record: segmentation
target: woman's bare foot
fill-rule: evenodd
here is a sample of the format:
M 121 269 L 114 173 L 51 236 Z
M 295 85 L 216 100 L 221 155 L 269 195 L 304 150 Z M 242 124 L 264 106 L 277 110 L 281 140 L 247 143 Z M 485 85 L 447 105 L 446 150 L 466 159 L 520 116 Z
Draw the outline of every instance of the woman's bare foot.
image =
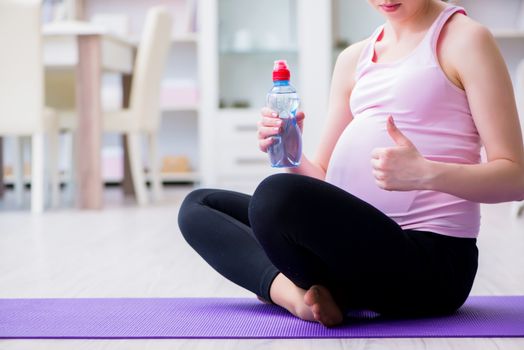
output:
M 316 321 L 309 306 L 305 304 L 304 299 L 307 290 L 298 287 L 294 283 L 281 273 L 279 273 L 274 280 L 270 288 L 270 296 L 272 301 L 276 304 L 284 308 L 294 315 L 306 321 Z
M 314 285 L 304 294 L 304 302 L 310 309 L 313 314 L 314 319 L 327 327 L 331 327 L 342 323 L 343 319 L 343 315 L 340 309 L 333 299 L 332 295 L 326 287 L 319 285 Z

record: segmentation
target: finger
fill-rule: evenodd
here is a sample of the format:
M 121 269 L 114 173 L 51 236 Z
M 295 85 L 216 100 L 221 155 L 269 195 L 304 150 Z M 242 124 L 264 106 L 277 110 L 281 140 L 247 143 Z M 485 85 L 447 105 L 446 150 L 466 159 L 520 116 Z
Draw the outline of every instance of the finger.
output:
M 372 168 L 376 170 L 380 170 L 381 168 L 381 164 L 380 160 L 376 159 L 371 159 Z
M 304 112 L 300 111 L 297 112 L 295 118 L 296 116 L 297 121 L 303 121 L 301 120 L 305 119 L 305 115 Z
M 265 139 L 271 136 L 278 134 L 280 131 L 280 127 L 259 127 L 258 130 L 258 139 Z
M 383 181 L 377 180 L 375 180 L 375 184 L 380 188 L 386 190 L 386 185 Z
M 263 117 L 262 119 L 261 126 L 268 127 L 279 127 L 282 125 L 282 121 L 280 118 L 268 117 Z
M 264 152 L 267 152 L 269 147 L 272 145 L 275 139 L 272 137 L 270 137 L 265 139 L 259 140 L 259 149 Z
M 372 159 L 380 159 L 382 154 L 384 150 L 384 148 L 374 148 L 372 151 L 371 155 Z
M 392 116 L 387 117 L 387 130 L 390 136 L 398 146 L 411 146 L 412 144 L 411 142 L 397 127 Z
M 372 171 L 374 177 L 375 177 L 376 180 L 382 181 L 384 180 L 384 176 L 385 176 L 384 172 L 375 170 Z
M 261 114 L 265 117 L 269 118 L 273 118 L 278 117 L 278 113 L 275 111 L 267 107 L 263 107 L 261 110 Z

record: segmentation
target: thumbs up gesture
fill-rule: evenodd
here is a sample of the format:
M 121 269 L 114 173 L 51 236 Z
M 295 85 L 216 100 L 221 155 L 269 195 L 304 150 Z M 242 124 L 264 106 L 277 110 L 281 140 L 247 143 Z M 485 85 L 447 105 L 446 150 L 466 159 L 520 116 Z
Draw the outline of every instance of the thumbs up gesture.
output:
M 371 155 L 372 172 L 377 186 L 385 190 L 392 191 L 400 191 L 419 190 L 424 189 L 424 182 L 427 177 L 428 161 L 419 152 L 415 146 L 396 126 L 392 116 L 387 117 L 387 129 L 388 133 L 397 146 L 384 148 L 374 148 Z

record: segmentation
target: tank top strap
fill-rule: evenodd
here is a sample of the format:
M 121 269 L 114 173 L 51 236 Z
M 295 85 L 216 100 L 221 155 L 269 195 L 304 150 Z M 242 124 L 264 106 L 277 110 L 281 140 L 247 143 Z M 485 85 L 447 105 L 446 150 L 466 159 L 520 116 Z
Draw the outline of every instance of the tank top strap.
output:
M 379 36 L 382 32 L 385 24 L 383 24 L 376 28 L 372 35 L 368 37 L 368 41 L 362 50 L 360 54 L 359 58 L 357 62 L 357 67 L 355 73 L 355 78 L 357 81 L 361 74 L 361 73 L 365 68 L 371 64 L 373 58 L 374 52 L 374 46 Z
M 442 11 L 429 30 L 430 32 L 428 36 L 430 40 L 430 44 L 432 52 L 436 55 L 437 44 L 440 34 L 444 26 L 453 15 L 458 12 L 467 15 L 466 10 L 462 7 L 453 5 L 449 5 L 447 8 Z

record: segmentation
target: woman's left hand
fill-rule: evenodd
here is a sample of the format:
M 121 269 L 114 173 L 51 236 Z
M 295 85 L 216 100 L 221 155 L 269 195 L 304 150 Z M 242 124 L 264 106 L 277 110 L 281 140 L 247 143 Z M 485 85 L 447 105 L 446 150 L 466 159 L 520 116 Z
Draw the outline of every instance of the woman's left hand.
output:
M 387 120 L 387 131 L 396 144 L 396 147 L 380 148 L 375 148 L 372 152 L 372 156 L 371 163 L 373 168 L 372 172 L 374 176 L 376 185 L 384 190 L 393 191 L 399 191 L 420 190 L 424 189 L 424 182 L 427 177 L 427 170 L 429 161 L 422 156 L 412 142 L 398 129 L 394 123 L 393 117 L 389 116 Z

